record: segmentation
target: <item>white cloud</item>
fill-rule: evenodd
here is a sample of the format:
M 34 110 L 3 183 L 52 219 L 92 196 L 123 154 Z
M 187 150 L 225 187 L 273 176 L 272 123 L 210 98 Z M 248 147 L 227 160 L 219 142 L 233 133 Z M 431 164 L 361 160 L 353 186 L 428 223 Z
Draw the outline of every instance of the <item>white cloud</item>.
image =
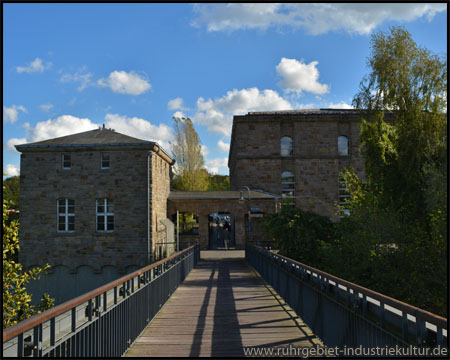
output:
M 14 153 L 18 153 L 18 152 L 14 146 L 15 145 L 17 145 L 27 143 L 27 139 L 25 138 L 10 138 L 5 144 L 6 149 Z
M 447 10 L 446 4 L 440 3 L 315 3 L 283 4 L 249 4 L 230 3 L 232 4 L 194 4 L 194 11 L 199 15 L 190 23 L 196 27 L 205 24 L 208 31 L 231 31 L 241 29 L 266 29 L 270 27 L 277 27 L 286 26 L 305 29 L 313 35 L 325 33 L 329 31 L 345 31 L 349 33 L 368 34 L 379 25 L 389 20 L 409 22 L 425 16 L 429 22 L 437 13 Z
M 187 117 L 184 113 L 180 111 L 176 111 L 173 115 L 172 117 L 175 118 L 187 118 Z
M 132 71 L 128 73 L 124 71 L 112 71 L 107 78 L 98 79 L 97 83 L 101 86 L 106 87 L 110 87 L 112 91 L 117 93 L 135 95 L 139 95 L 144 93 L 151 88 L 151 84 L 145 79 L 138 74 Z
M 24 72 L 29 73 L 38 72 L 42 72 L 47 69 L 48 69 L 52 66 L 52 62 L 46 62 L 44 65 L 43 62 L 40 58 L 36 58 L 36 59 L 29 63 L 28 66 L 20 66 L 16 67 L 17 72 L 20 73 Z
M 311 109 L 317 108 L 317 105 L 313 103 L 305 104 L 296 103 L 295 106 L 295 108 L 300 110 Z
M 40 104 L 40 109 L 45 112 L 47 112 L 53 108 L 54 106 L 51 104 L 42 104 L 41 106 Z
M 173 138 L 172 130 L 170 127 L 164 124 L 160 124 L 157 126 L 152 124 L 148 121 L 141 118 L 123 116 L 116 114 L 108 114 L 104 117 L 106 121 L 105 126 L 113 129 L 120 133 L 130 136 L 149 141 L 155 141 L 162 146 L 164 150 L 169 151 L 169 141 Z
M 302 62 L 295 59 L 288 59 L 283 57 L 280 62 L 276 67 L 276 72 L 284 79 L 277 84 L 284 88 L 286 92 L 294 92 L 299 96 L 302 91 L 310 92 L 316 94 L 323 94 L 328 92 L 328 85 L 319 83 L 318 80 L 319 76 L 319 72 L 316 66 L 319 62 L 313 61 L 308 64 Z
M 218 151 L 221 152 L 229 152 L 230 146 L 230 144 L 225 142 L 221 140 L 219 140 L 217 144 Z
M 7 174 L 7 177 L 13 176 L 17 176 L 20 175 L 20 170 L 17 166 L 12 164 L 9 164 L 5 166 L 2 172 Z
M 203 156 L 207 156 L 210 152 L 208 147 L 207 146 L 202 144 L 201 147 L 201 153 Z
M 93 84 L 92 80 L 91 79 L 93 75 L 92 73 L 87 73 L 86 71 L 86 67 L 83 67 L 73 74 L 64 74 L 58 79 L 62 82 L 78 82 L 81 84 L 80 85 L 77 89 L 78 91 L 82 91 L 87 87 Z
M 221 173 L 223 174 L 228 173 L 228 159 L 229 158 L 226 157 L 222 158 L 205 159 L 205 166 L 208 171 L 209 172 L 215 174 Z
M 176 97 L 178 98 L 173 99 L 168 102 L 168 109 L 171 110 L 185 110 L 185 108 L 183 106 L 183 99 L 180 97 Z
M 13 123 L 17 121 L 18 117 L 18 110 L 27 113 L 27 111 L 25 107 L 21 105 L 17 106 L 18 105 L 13 105 L 10 107 L 3 106 L 3 119 L 5 122 L 9 122 Z
M 222 97 L 214 100 L 210 99 L 206 100 L 200 96 L 197 101 L 197 111 L 192 118 L 196 124 L 207 126 L 208 130 L 214 133 L 222 134 L 228 136 L 231 134 L 232 120 L 233 115 L 243 115 L 250 111 L 262 111 L 269 110 L 273 111 L 282 110 L 292 110 L 291 104 L 280 96 L 276 91 L 266 89 L 262 91 L 256 88 L 250 88 L 240 90 L 234 89 Z
M 352 105 L 348 104 L 343 101 L 342 101 L 339 103 L 335 104 L 331 102 L 328 106 L 328 108 L 333 109 L 354 109 L 354 107 Z

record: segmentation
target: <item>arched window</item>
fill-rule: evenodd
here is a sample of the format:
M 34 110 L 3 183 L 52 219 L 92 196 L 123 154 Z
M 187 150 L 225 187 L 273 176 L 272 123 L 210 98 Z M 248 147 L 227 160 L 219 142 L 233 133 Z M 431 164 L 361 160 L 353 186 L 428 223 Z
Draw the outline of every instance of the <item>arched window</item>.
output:
M 349 142 L 347 137 L 345 136 L 339 136 L 338 139 L 338 152 L 339 156 L 348 156 L 349 154 Z
M 281 145 L 281 156 L 284 157 L 288 157 L 293 156 L 294 152 L 293 147 L 293 142 L 292 138 L 285 136 L 286 137 L 282 137 L 280 141 Z
M 292 198 L 292 200 L 295 196 L 295 179 L 293 173 L 289 171 L 284 171 L 281 176 L 282 178 L 282 194 L 283 198 Z
M 57 206 L 58 232 L 74 232 L 75 230 L 74 226 L 75 222 L 74 223 L 75 217 L 75 201 L 67 198 L 57 199 Z

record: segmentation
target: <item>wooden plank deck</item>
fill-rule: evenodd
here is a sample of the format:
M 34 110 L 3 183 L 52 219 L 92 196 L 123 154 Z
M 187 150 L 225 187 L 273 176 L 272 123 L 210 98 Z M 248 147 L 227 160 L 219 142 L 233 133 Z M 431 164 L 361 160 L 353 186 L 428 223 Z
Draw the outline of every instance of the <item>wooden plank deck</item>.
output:
M 310 346 L 323 346 L 310 330 L 295 313 L 257 273 L 254 269 L 247 265 L 242 251 L 202 251 L 202 259 L 175 292 L 124 356 L 179 357 L 199 357 L 244 356 L 243 347 Z

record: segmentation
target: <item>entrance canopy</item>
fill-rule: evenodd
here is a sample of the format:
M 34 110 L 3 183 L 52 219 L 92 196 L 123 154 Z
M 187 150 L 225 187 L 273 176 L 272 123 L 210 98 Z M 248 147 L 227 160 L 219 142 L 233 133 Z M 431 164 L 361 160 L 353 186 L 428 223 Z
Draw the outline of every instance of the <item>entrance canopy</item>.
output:
M 260 214 L 275 213 L 281 199 L 280 195 L 265 192 L 257 190 L 250 190 L 250 199 L 248 190 L 212 191 L 175 191 L 171 190 L 168 199 L 168 212 L 167 217 L 171 218 L 177 211 L 182 212 L 190 212 L 198 214 L 199 224 L 199 231 L 198 240 L 202 249 L 209 249 L 209 215 L 213 213 L 225 213 L 232 214 L 234 218 L 234 232 L 235 248 L 244 250 L 246 241 L 250 240 L 253 235 L 256 234 L 255 227 L 251 224 L 254 214 Z

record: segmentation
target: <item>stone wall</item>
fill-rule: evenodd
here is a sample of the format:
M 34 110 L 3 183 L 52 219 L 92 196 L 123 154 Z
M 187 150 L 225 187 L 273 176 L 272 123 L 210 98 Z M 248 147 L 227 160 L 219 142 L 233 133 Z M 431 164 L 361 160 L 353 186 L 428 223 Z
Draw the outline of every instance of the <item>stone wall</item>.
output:
M 317 112 L 291 113 L 258 113 L 234 117 L 233 129 L 229 161 L 231 189 L 237 190 L 244 186 L 248 186 L 252 189 L 259 189 L 281 195 L 281 172 L 290 170 L 295 176 L 296 206 L 306 210 L 312 210 L 322 215 L 330 216 L 334 220 L 339 219 L 335 213 L 337 209 L 335 205 L 338 201 L 338 174 L 345 167 L 352 165 L 359 176 L 365 177 L 363 160 L 359 153 L 359 141 L 360 121 L 358 113 L 349 111 L 337 112 L 315 111 Z M 284 136 L 292 137 L 294 144 L 294 155 L 290 157 L 280 157 L 280 139 Z M 338 156 L 338 138 L 341 134 L 349 139 L 349 156 Z
M 166 245 L 167 240 L 165 235 L 166 226 L 160 222 L 161 220 L 166 219 L 167 211 L 167 200 L 170 190 L 170 164 L 162 157 L 155 153 L 153 153 L 151 157 L 151 202 L 150 206 L 152 210 L 151 230 L 152 246 L 152 258 L 153 260 L 159 257 L 159 247 L 162 247 L 161 253 L 165 253 L 167 256 L 174 252 L 174 245 L 168 246 Z M 160 234 L 164 234 L 164 236 L 160 236 Z
M 72 147 L 59 151 L 35 151 L 25 152 L 21 155 L 20 198 L 21 207 L 20 220 L 20 262 L 26 267 L 48 263 L 53 266 L 64 265 L 73 273 L 79 265 L 87 265 L 98 271 L 105 266 L 113 266 L 123 273 L 130 266 L 141 267 L 147 263 L 147 234 L 146 223 L 147 211 L 146 200 L 147 178 L 147 150 L 121 150 L 106 149 L 101 150 L 110 154 L 110 169 L 100 170 L 100 151 L 73 151 Z M 57 228 L 57 202 L 58 198 L 69 198 L 75 200 L 75 233 L 58 233 Z M 114 232 L 109 233 L 96 232 L 96 199 L 106 198 L 113 200 L 114 206 Z M 70 153 L 72 157 L 72 166 L 70 170 L 63 170 L 61 164 L 61 153 Z
M 168 200 L 168 217 L 171 218 L 177 211 L 182 212 L 192 212 L 198 214 L 199 222 L 199 241 L 201 249 L 205 250 L 209 248 L 209 215 L 212 213 L 229 213 L 234 215 L 234 236 L 236 249 L 244 249 L 247 240 L 254 235 L 254 234 L 247 234 L 246 229 L 247 214 L 251 207 L 259 207 L 264 214 L 275 212 L 275 204 L 274 199 L 252 199 L 241 204 L 238 200 L 209 199 L 207 200 L 199 200 L 187 199 L 185 200 Z M 255 234 L 259 234 L 262 232 L 255 228 Z

